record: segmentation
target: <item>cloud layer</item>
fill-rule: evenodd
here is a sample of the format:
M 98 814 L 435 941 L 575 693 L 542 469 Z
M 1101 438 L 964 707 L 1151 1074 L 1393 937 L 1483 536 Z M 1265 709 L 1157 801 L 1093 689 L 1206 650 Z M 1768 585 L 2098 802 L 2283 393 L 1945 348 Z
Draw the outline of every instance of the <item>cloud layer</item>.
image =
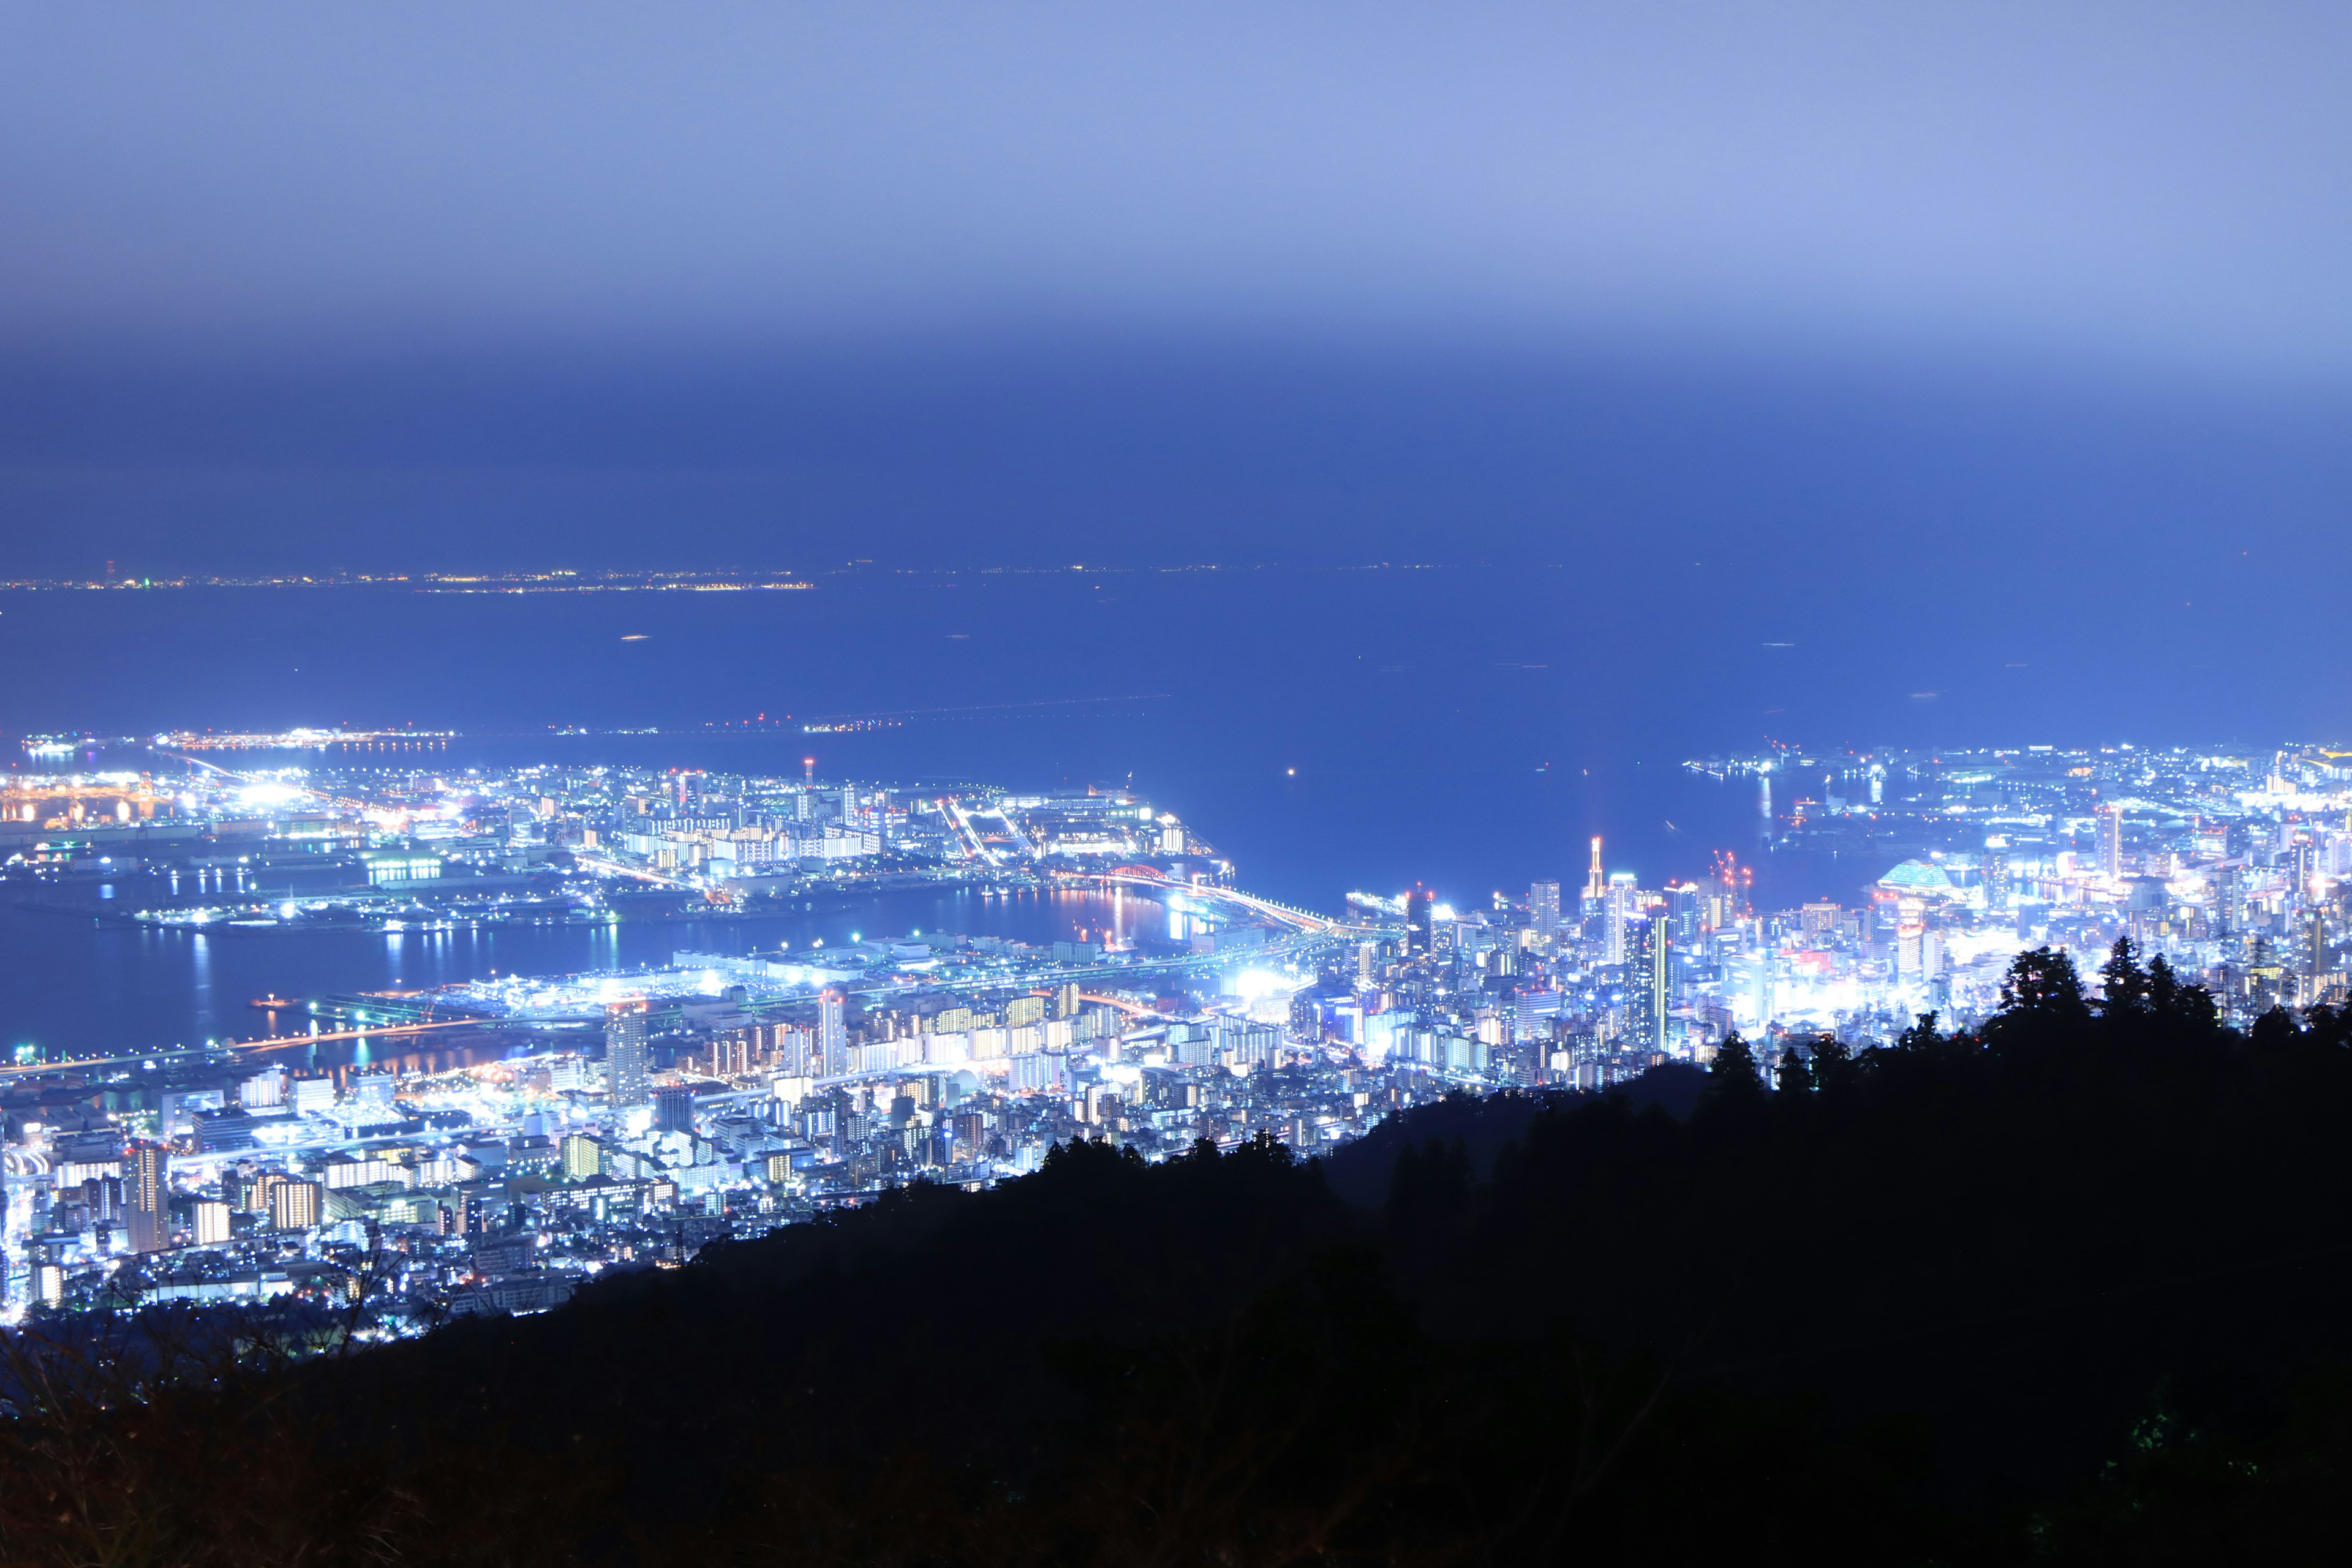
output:
M 486 335 L 722 343 L 740 334 L 922 337 L 1036 320 L 1491 335 L 1549 328 L 1915 344 L 1972 353 L 2128 356 L 2233 372 L 2351 367 L 2352 12 L 2330 5 L 563 5 L 332 6 L 248 2 L 163 7 L 16 6 L 0 18 L 0 332 L 21 342 L 140 343 L 156 334 L 467 342 Z

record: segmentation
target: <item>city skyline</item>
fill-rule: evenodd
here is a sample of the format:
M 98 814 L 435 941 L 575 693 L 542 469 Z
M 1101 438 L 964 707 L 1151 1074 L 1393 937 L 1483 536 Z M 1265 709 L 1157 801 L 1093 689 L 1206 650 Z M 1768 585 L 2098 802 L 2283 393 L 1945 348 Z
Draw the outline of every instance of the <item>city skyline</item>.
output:
M 1762 906 L 1738 858 L 1718 852 L 1706 877 L 1644 880 L 1596 837 L 1574 901 L 1555 878 L 1488 900 L 1355 890 L 1325 912 L 1262 900 L 1195 826 L 1118 789 L 1033 794 L 714 772 L 537 764 L 488 773 L 352 740 L 240 736 L 232 766 L 158 748 L 143 770 L 12 777 L 0 799 L 5 891 L 168 941 L 310 943 L 358 936 L 430 944 L 457 931 L 654 921 L 699 905 L 719 950 L 674 949 L 652 967 L 503 973 L 368 992 L 256 998 L 265 1032 L 75 1054 L 21 1041 L 5 1069 L 13 1111 L 6 1228 L 13 1309 L 340 1291 L 387 1235 L 418 1259 L 384 1304 L 425 1325 L 451 1310 L 545 1310 L 670 1228 L 749 1238 L 923 1179 L 982 1185 L 1036 1171 L 1054 1147 L 1092 1136 L 1160 1163 L 1199 1146 L 1274 1140 L 1308 1157 L 1332 1153 L 1413 1107 L 1463 1095 L 1603 1090 L 1750 1054 L 1769 1082 L 1901 1045 L 1927 1019 L 1958 1034 L 1988 1029 L 2012 1000 L 2021 954 L 2069 958 L 2102 1005 L 2136 974 L 2236 1028 L 2345 1006 L 2352 867 L 2352 750 L 2208 751 L 2020 747 L 1975 752 L 1823 758 L 1791 748 L 1685 764 L 1789 793 L 1779 839 L 1838 838 L 1878 875 L 1845 897 Z M 927 886 L 1074 898 L 1046 942 L 916 929 L 767 945 L 761 917 L 827 903 L 871 918 L 886 893 Z
M 2297 1563 L 2340 1556 L 2352 1391 L 2341 1373 L 2352 1052 L 2352 12 L 2315 0 L 1785 0 L 857 4 L 215 0 L 194 6 L 16 5 L 0 13 L 0 1563 L 42 1568 L 489 1562 L 1383 1564 Z

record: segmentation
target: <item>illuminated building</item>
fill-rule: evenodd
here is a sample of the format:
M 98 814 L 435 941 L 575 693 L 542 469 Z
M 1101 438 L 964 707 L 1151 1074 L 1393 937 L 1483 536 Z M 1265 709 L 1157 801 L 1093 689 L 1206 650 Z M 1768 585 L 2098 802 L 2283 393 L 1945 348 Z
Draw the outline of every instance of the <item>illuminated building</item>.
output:
M 1590 841 L 1590 863 L 1587 881 L 1583 894 L 1583 900 L 1588 915 L 1602 901 L 1606 884 L 1606 878 L 1602 863 L 1602 838 L 1596 835 Z
M 827 1076 L 837 1076 L 848 1070 L 848 1042 L 845 1017 L 845 996 L 838 988 L 828 986 L 820 993 L 818 1009 L 817 1050 L 822 1065 L 821 1071 Z
M 142 1143 L 131 1150 L 125 1171 L 125 1206 L 131 1249 L 144 1254 L 165 1249 L 169 1245 L 167 1152 L 160 1145 Z
M 1626 963 L 1626 927 L 1637 906 L 1639 895 L 1632 873 L 1618 873 L 1609 877 L 1602 905 L 1604 923 L 1602 962 L 1610 965 Z
M 540 1037 L 532 1054 L 457 1072 L 326 1068 L 302 1079 L 226 1060 L 121 1071 L 168 1124 L 181 1106 L 206 1159 L 150 1160 L 148 1201 L 122 1126 L 30 1137 L 51 1178 L 23 1216 L 7 1300 L 97 1304 L 134 1210 L 140 1245 L 167 1245 L 165 1209 L 176 1197 L 198 1246 L 169 1271 L 207 1292 L 285 1265 L 290 1227 L 309 1258 L 351 1266 L 374 1236 L 400 1247 L 396 1289 L 457 1310 L 541 1310 L 599 1267 L 808 1218 L 834 1202 L 920 1179 L 983 1184 L 1033 1171 L 1055 1142 L 1102 1132 L 1155 1157 L 1269 1129 L 1306 1151 L 1344 1144 L 1399 1109 L 1451 1094 L 1549 1083 L 1602 1089 L 1635 1077 L 1661 1053 L 1702 1064 L 1729 1030 L 1829 1034 L 1860 1050 L 1892 1040 L 1923 1010 L 1971 1028 L 1994 1009 L 2015 952 L 2049 942 L 2093 974 L 2122 932 L 2213 994 L 2241 1029 L 2275 1003 L 2305 1007 L 2345 995 L 2343 916 L 2352 882 L 2352 756 L 2225 758 L 2114 751 L 1832 760 L 1823 798 L 1853 804 L 1894 772 L 1883 809 L 1809 811 L 1772 824 L 1770 846 L 1842 857 L 1853 880 L 1761 907 L 1752 874 L 1725 852 L 1649 891 L 1601 869 L 1563 911 L 1566 879 L 1440 911 L 1433 891 L 1348 897 L 1359 918 L 1329 921 L 1220 888 L 1167 886 L 1192 924 L 1162 942 L 1138 913 L 1160 813 L 1124 794 L 1100 812 L 1077 799 L 806 787 L 806 780 L 540 767 L 448 786 L 354 768 L 332 787 L 385 817 L 466 814 L 467 837 L 430 840 L 447 869 L 406 889 L 423 905 L 493 873 L 596 898 L 668 852 L 677 867 L 724 866 L 734 892 L 693 875 L 662 879 L 688 899 L 859 898 L 862 879 L 907 871 L 826 862 L 818 846 L 849 832 L 1017 883 L 1024 858 L 1124 874 L 1108 889 L 1109 925 L 1063 942 L 924 934 L 742 954 L 677 952 L 652 971 L 466 983 L 447 988 L 452 1009 L 514 1023 L 603 1015 L 609 1099 L 589 1099 L 598 1046 Z M 39 844 L 70 803 L 16 784 L 0 790 L 0 843 Z M 155 808 L 217 818 L 199 847 L 244 833 L 248 805 L 208 774 Z M 609 857 L 514 872 L 517 846 L 555 846 L 558 823 L 596 832 Z M 655 1088 L 655 1045 L 728 1082 L 719 1095 Z M 373 1028 L 425 1016 L 438 999 L 389 993 L 353 1021 Z M 1793 770 L 1779 756 L 1709 763 L 1710 773 Z M 349 886 L 367 880 L 366 836 L 339 854 Z M 481 1284 L 517 1268 L 539 1279 L 521 1296 Z M 372 841 L 415 856 L 404 823 Z M 2131 862 L 2122 859 L 2120 812 L 2136 811 Z M 274 901 L 253 900 L 243 919 L 278 919 Z M 652 1039 L 651 1007 L 677 1035 Z
M 607 1009 L 606 1043 L 606 1072 L 609 1103 L 618 1110 L 647 1104 L 649 1097 L 649 1064 L 646 1035 L 648 1005 L 643 998 L 636 998 L 612 1004 Z
M 1654 1051 L 1664 1048 L 1666 1021 L 1671 1005 L 1671 938 L 1662 915 L 1632 918 L 1621 930 L 1625 953 L 1629 1041 L 1637 1050 Z
M 2210 917 L 2215 935 L 2234 934 L 2241 922 L 2243 879 L 2242 868 L 2231 865 L 2217 868 L 2209 879 Z
M 271 1226 L 278 1230 L 299 1230 L 313 1228 L 320 1223 L 323 1202 L 323 1189 L 318 1183 L 286 1178 L 271 1184 L 267 1194 Z
M 1696 947 L 1705 927 L 1705 900 L 1698 886 L 1694 883 L 1684 882 L 1668 886 L 1666 896 L 1672 939 L 1679 949 Z
M 567 1135 L 560 1144 L 561 1177 L 567 1182 L 583 1180 L 602 1173 L 604 1166 L 604 1150 L 598 1140 L 586 1135 Z
M 1552 880 L 1541 880 L 1531 884 L 1528 900 L 1533 927 L 1539 941 L 1549 943 L 1556 937 L 1559 927 L 1560 903 L 1559 883 Z

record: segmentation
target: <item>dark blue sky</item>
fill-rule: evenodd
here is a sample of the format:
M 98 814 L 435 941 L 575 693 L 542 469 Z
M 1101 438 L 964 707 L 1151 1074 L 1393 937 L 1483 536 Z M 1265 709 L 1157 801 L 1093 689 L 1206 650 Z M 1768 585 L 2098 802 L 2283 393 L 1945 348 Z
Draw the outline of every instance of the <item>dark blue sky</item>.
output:
M 1548 559 L 1590 574 L 1593 595 L 1696 615 L 1724 582 L 1807 616 L 1968 605 L 1958 627 L 2058 616 L 2103 638 L 2162 619 L 2181 580 L 2342 596 L 2352 351 L 2352 12 L 2329 5 L 413 5 L 377 9 L 245 3 L 147 9 L 16 6 L 0 15 L 0 510 L 11 571 L 620 563 L 822 564 L 831 560 Z

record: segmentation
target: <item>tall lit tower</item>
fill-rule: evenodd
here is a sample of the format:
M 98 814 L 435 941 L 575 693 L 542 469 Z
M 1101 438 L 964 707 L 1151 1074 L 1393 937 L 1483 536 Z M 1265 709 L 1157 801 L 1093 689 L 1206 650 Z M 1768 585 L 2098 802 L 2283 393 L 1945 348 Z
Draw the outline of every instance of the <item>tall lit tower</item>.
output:
M 1627 926 L 1637 906 L 1638 895 L 1633 873 L 1618 873 L 1608 880 L 1602 895 L 1604 963 L 1613 964 L 1626 963 Z
M 837 1076 L 848 1070 L 845 996 L 838 988 L 828 986 L 820 993 L 818 1006 L 817 1047 L 824 1076 Z
M 1551 880 L 1541 880 L 1531 884 L 1528 900 L 1533 926 L 1539 939 L 1548 943 L 1556 936 L 1559 925 L 1560 901 L 1559 882 Z
M 131 1249 L 139 1254 L 163 1250 L 168 1244 L 167 1151 L 161 1145 L 142 1142 L 131 1148 L 127 1164 L 124 1198 Z
M 1635 917 L 1622 928 L 1626 964 L 1625 988 L 1631 1031 L 1638 1049 L 1653 1051 L 1664 1049 L 1666 1020 L 1671 1000 L 1671 940 L 1664 917 L 1655 912 L 1647 917 Z
M 2242 872 L 2236 865 L 2224 865 L 2215 869 L 2209 878 L 2210 923 L 2214 935 L 2227 935 L 2236 932 L 2241 923 L 2241 905 L 2242 894 Z
M 2011 905 L 2012 888 L 2006 837 L 2002 836 L 1989 837 L 1982 862 L 1982 878 L 1986 894 L 1987 909 L 1993 910 L 2005 910 Z
M 2119 879 L 2122 874 L 2122 851 L 2121 810 L 2119 805 L 2110 805 L 2101 809 L 2099 825 L 2101 864 L 2105 876 L 2111 879 Z
M 1603 899 L 1606 888 L 1606 879 L 1602 865 L 1602 837 L 1596 836 L 1590 840 L 1591 859 L 1583 898 L 1588 908 L 1597 904 Z
M 606 1045 L 606 1075 L 609 1103 L 616 1111 L 647 1104 L 650 1099 L 647 1032 L 648 1005 L 642 997 L 614 1003 L 607 1007 Z

